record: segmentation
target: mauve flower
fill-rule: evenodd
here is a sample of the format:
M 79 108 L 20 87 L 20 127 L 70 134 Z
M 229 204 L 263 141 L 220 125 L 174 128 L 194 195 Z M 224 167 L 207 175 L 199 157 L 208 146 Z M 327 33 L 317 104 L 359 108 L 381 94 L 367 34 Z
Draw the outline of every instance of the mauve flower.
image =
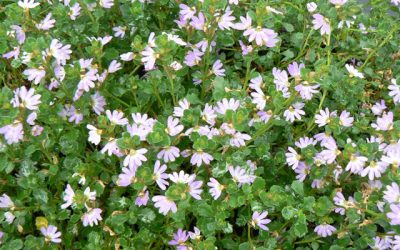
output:
M 292 167 L 292 169 L 296 169 L 297 168 L 301 158 L 301 155 L 296 152 L 294 148 L 290 147 L 288 147 L 288 151 L 290 152 L 285 153 L 286 157 L 286 161 L 288 165 Z
M 88 225 L 91 227 L 94 225 L 98 225 L 99 221 L 103 220 L 102 219 L 101 215 L 102 211 L 100 208 L 89 208 L 87 212 L 83 214 L 83 215 L 81 218 L 84 227 L 87 227 Z
M 215 124 L 215 120 L 217 116 L 213 107 L 207 103 L 206 103 L 204 108 L 201 114 L 202 119 L 212 126 Z
M 274 31 L 270 29 L 264 28 L 258 26 L 255 28 L 252 27 L 248 29 L 243 33 L 244 36 L 248 36 L 249 42 L 255 41 L 258 46 L 260 46 L 264 45 L 268 47 L 275 47 L 276 43 L 279 41 L 275 38 L 277 38 L 278 34 Z
M 400 235 L 395 235 L 393 240 L 391 241 L 392 245 L 392 250 L 400 250 Z M 0 237 L 1 239 L 1 235 Z
M 98 115 L 100 115 L 103 111 L 104 113 L 104 106 L 106 105 L 105 98 L 102 96 L 100 94 L 97 90 L 94 95 L 91 95 L 91 104 L 94 112 Z
M 267 231 L 270 229 L 265 225 L 271 222 L 271 220 L 266 218 L 268 214 L 268 212 L 267 211 L 263 211 L 262 213 L 255 211 L 252 216 L 251 226 L 255 227 L 257 226 L 263 230 Z
M 184 4 L 179 4 L 180 11 L 179 13 L 185 21 L 186 20 L 190 19 L 196 14 L 196 10 L 195 7 L 190 7 Z
M 17 39 L 17 41 L 20 45 L 23 44 L 26 38 L 25 32 L 20 26 L 16 25 L 12 25 L 10 26 L 13 31 L 13 33 L 14 31 Z
M 31 135 L 34 136 L 38 136 L 42 133 L 44 129 L 43 127 L 38 125 L 34 125 L 31 130 Z
M 13 50 L 12 50 L 8 52 L 3 54 L 3 58 L 8 59 L 12 58 L 17 59 L 20 53 L 20 47 L 16 46 L 18 47 L 14 47 Z
M 194 181 L 189 181 L 188 186 L 188 191 L 191 196 L 195 199 L 197 200 L 201 200 L 200 194 L 201 194 L 203 190 L 202 191 L 201 187 L 203 183 L 202 181 L 198 181 L 192 180 Z
M 305 148 L 310 145 L 314 145 L 314 147 L 317 143 L 317 141 L 312 138 L 306 137 L 302 137 L 298 139 L 295 143 L 296 146 L 302 149 L 303 148 Z
M 117 27 L 113 27 L 112 29 L 114 32 L 114 36 L 116 37 L 120 37 L 121 39 L 124 38 L 126 29 L 128 28 L 124 26 L 115 26 Z
M 235 111 L 238 109 L 240 105 L 240 101 L 232 98 L 231 97 L 228 102 L 228 99 L 225 98 L 221 101 L 217 102 L 217 106 L 214 108 L 216 112 L 217 112 L 220 114 L 225 115 L 227 110 L 230 110 Z
M 152 198 L 152 201 L 155 203 L 154 206 L 159 209 L 159 212 L 164 215 L 168 215 L 167 214 L 170 210 L 172 213 L 176 213 L 177 212 L 177 208 L 175 202 L 171 200 L 170 200 L 165 196 L 161 195 L 157 195 Z
M 96 75 L 98 71 L 96 70 L 98 69 L 92 69 L 92 68 L 88 71 L 80 75 L 80 80 L 78 84 L 78 91 L 81 90 L 88 92 L 90 89 L 95 87 L 95 83 L 93 82 L 97 81 L 97 77 Z
M 167 122 L 167 127 L 166 132 L 171 136 L 175 136 L 179 134 L 184 128 L 184 126 L 180 124 L 179 123 L 179 119 L 175 118 L 174 118 L 171 116 L 169 116 Z
M 11 225 L 13 222 L 15 218 L 15 217 L 12 213 L 8 211 L 9 212 L 5 212 L 4 215 L 4 217 L 6 222 Z
M 190 23 L 189 23 L 194 29 L 199 30 L 203 30 L 206 20 L 203 13 L 201 12 L 199 12 L 198 17 L 194 16 L 192 18 Z
M 238 148 L 246 145 L 245 141 L 247 141 L 251 140 L 251 136 L 250 136 L 247 134 L 239 132 L 236 132 L 236 133 L 232 135 L 232 137 L 229 142 L 231 146 L 236 147 Z
M 306 81 L 304 81 L 300 84 L 295 86 L 295 90 L 299 93 L 302 99 L 307 100 L 311 100 L 314 94 L 320 92 L 318 91 L 319 85 L 320 84 L 311 85 Z
M 375 115 L 379 116 L 383 114 L 382 113 L 386 110 L 387 106 L 386 107 L 385 102 L 384 100 L 380 100 L 380 102 L 376 102 L 371 108 L 371 110 L 374 114 Z M 400 87 L 399 90 L 398 102 L 400 102 Z M 390 96 L 390 93 L 389 94 Z
M 321 36 L 322 35 L 326 34 L 329 35 L 331 31 L 330 30 L 330 25 L 329 20 L 320 14 L 314 14 L 313 16 L 314 20 L 312 22 L 314 26 L 312 27 L 316 30 L 320 29 Z
M 294 170 L 296 174 L 296 179 L 302 182 L 304 181 L 307 176 L 310 172 L 310 166 L 309 166 L 302 161 L 300 161 L 296 169 Z
M 187 231 L 181 229 L 177 229 L 179 230 L 173 235 L 173 240 L 169 241 L 168 245 L 176 246 L 177 248 L 177 250 L 186 250 L 188 249 L 185 242 L 188 240 L 189 236 L 187 233 Z
M 367 157 L 355 155 L 351 155 L 350 160 L 347 165 L 345 170 L 353 173 L 356 174 L 360 173 L 368 160 L 368 158 Z
M 326 109 L 324 110 L 321 109 L 319 113 L 315 117 L 315 123 L 318 124 L 318 127 L 322 127 L 330 123 L 332 117 L 335 116 L 336 112 L 337 111 L 331 112 L 330 112 L 328 108 L 324 108 Z
M 285 120 L 291 123 L 293 123 L 297 118 L 297 120 L 301 120 L 301 116 L 306 114 L 305 113 L 302 109 L 304 107 L 304 103 L 298 102 L 290 106 L 289 107 L 288 109 L 284 111 L 284 114 Z
M 327 237 L 332 235 L 336 230 L 336 228 L 328 224 L 324 223 L 324 224 L 319 225 L 315 228 L 314 232 L 316 232 L 319 236 L 323 237 Z
M 391 0 L 391 3 L 394 4 L 395 6 L 398 6 L 400 4 L 400 0 Z M 400 249 L 400 246 L 399 246 Z M 400 236 L 399 237 L 400 237 Z M 399 239 L 400 239 L 400 238 Z M 400 244 L 400 243 L 399 244 Z
M 45 241 L 48 242 L 59 243 L 61 242 L 60 235 L 61 237 L 61 232 L 57 232 L 57 227 L 56 227 L 52 225 L 48 225 L 47 227 L 41 227 L 40 229 L 41 233 L 45 236 Z
M 249 184 L 253 182 L 254 180 L 254 176 L 248 173 L 247 172 L 246 170 L 239 166 L 237 166 L 234 168 L 233 166 L 229 166 L 228 168 L 229 172 L 231 175 L 234 182 L 238 184 L 239 187 L 243 185 L 244 184 Z
M 239 43 L 241 47 L 242 51 L 242 55 L 246 55 L 252 52 L 253 48 L 251 45 L 247 45 L 245 44 L 240 40 L 239 39 Z
M 330 0 L 330 3 L 334 4 L 336 8 L 337 8 L 343 5 L 348 1 L 346 0 Z
M 350 116 L 350 113 L 348 111 L 344 110 L 341 114 L 339 118 L 340 119 L 339 122 L 340 125 L 346 127 L 350 127 L 354 124 L 352 124 L 354 120 L 354 118 Z
M 393 225 L 400 225 L 400 204 L 391 204 L 390 207 L 391 211 L 385 215 L 390 219 L 390 224 Z
M 216 179 L 212 178 L 210 178 L 210 181 L 206 184 L 210 187 L 209 191 L 211 195 L 214 199 L 215 200 L 217 200 L 220 196 L 224 187 L 224 186 L 219 183 Z
M 305 66 L 304 63 L 298 64 L 297 62 L 293 62 L 293 63 L 288 65 L 288 71 L 291 76 L 297 78 L 295 79 L 300 79 L 301 75 L 301 69 L 306 67 Z
M 373 244 L 369 244 L 370 248 L 374 250 L 381 250 L 392 249 L 391 246 L 391 241 L 389 237 L 381 238 L 377 236 L 373 238 L 374 242 Z

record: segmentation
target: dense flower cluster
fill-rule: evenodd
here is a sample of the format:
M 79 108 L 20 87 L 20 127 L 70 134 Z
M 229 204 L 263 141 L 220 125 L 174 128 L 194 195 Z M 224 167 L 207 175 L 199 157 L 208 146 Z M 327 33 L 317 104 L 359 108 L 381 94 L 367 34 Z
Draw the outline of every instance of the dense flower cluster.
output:
M 7 249 L 180 249 L 319 249 L 400 249 L 400 125 L 399 120 L 400 78 L 398 31 L 399 0 L 374 1 L 371 6 L 347 0 L 293 1 L 271 1 L 211 0 L 197 1 L 65 0 L 14 0 L 0 4 L 0 118 L 0 247 Z

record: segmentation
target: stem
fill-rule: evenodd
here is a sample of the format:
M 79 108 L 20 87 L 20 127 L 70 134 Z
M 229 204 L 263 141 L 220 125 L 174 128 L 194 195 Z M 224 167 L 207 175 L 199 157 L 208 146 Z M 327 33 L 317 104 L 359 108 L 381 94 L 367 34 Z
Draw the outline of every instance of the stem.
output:
M 175 96 L 174 83 L 171 75 L 169 70 L 168 70 L 167 66 L 163 65 L 163 67 L 164 69 L 167 74 L 167 76 L 169 80 L 171 87 L 171 91 L 170 91 L 172 98 L 174 106 L 178 105 L 177 104 L 177 102 Z
M 247 229 L 248 236 L 248 240 L 250 245 L 250 249 L 253 249 L 253 245 L 251 237 L 251 226 L 248 222 L 248 231 Z
M 331 32 L 329 32 L 327 40 L 327 44 L 328 54 L 327 66 L 330 66 L 331 62 L 331 49 L 330 44 L 331 36 Z
M 252 60 L 252 58 L 249 58 L 249 62 L 248 60 L 246 67 L 246 71 L 245 80 L 243 86 L 243 91 L 246 91 L 250 75 L 250 68 Z

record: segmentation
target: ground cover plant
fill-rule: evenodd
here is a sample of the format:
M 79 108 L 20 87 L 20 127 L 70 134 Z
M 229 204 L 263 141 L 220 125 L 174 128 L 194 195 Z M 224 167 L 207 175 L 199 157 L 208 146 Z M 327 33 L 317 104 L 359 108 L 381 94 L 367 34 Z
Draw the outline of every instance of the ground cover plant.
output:
M 0 8 L 0 249 L 293 249 L 400 249 L 400 191 L 399 184 L 400 146 L 400 46 L 399 0 L 374 0 L 364 3 L 353 0 L 322 0 L 311 2 L 300 0 L 272 0 L 260 1 L 222 0 L 185 1 L 159 0 L 1 0 Z

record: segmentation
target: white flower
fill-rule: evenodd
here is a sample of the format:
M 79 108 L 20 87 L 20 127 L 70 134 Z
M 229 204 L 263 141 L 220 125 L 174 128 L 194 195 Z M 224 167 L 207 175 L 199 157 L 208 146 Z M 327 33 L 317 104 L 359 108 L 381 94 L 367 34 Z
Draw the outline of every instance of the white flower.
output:
M 121 63 L 117 62 L 119 61 L 113 60 L 110 64 L 107 71 L 109 72 L 107 73 L 113 73 L 121 69 L 122 67 L 121 68 Z
M 368 175 L 368 176 L 370 180 L 375 180 L 373 179 L 377 178 L 381 177 L 381 174 L 384 173 L 388 165 L 387 163 L 380 161 L 379 162 L 371 161 L 368 167 L 367 167 L 360 172 L 360 175 L 364 177 Z
M 4 208 L 13 209 L 15 206 L 13 202 L 9 196 L 6 194 L 2 194 L 4 195 L 0 196 L 0 208 Z
M 158 56 L 155 52 L 150 46 L 146 46 L 145 50 L 141 52 L 142 57 L 141 61 L 144 63 L 145 69 L 146 71 L 153 70 L 155 67 L 155 63 Z
M 235 169 L 233 166 L 229 166 L 228 169 L 235 183 L 238 183 L 240 187 L 243 184 L 249 184 L 253 182 L 255 178 L 255 176 L 248 174 L 245 169 L 241 168 L 240 166 L 236 166 Z
M 288 165 L 292 167 L 292 169 L 296 169 L 297 168 L 301 158 L 301 155 L 296 152 L 292 147 L 288 147 L 288 151 L 290 152 L 285 153 L 286 157 L 286 161 Z
M 34 81 L 34 84 L 38 85 L 42 79 L 46 75 L 46 71 L 42 68 L 44 67 L 40 67 L 38 68 L 33 68 L 24 70 L 23 73 L 26 77 L 27 76 L 29 81 Z
M 92 144 L 98 145 L 100 143 L 102 130 L 98 129 L 92 125 L 88 124 L 87 127 L 90 131 L 89 132 L 89 136 L 88 141 L 94 143 Z
M 122 116 L 124 116 L 123 112 L 122 112 L 115 110 L 111 113 L 111 111 L 110 110 L 106 110 L 106 113 L 107 117 L 113 125 L 124 125 L 128 124 L 128 120 L 127 119 Z
M 247 134 L 242 133 L 240 132 L 236 132 L 232 137 L 230 140 L 230 145 L 238 148 L 246 145 L 245 141 L 247 141 L 251 140 L 251 137 Z
M 41 3 L 35 3 L 35 0 L 24 0 L 22 1 L 18 1 L 18 5 L 25 10 L 28 10 L 36 7 Z
M 85 212 L 81 218 L 84 227 L 88 226 L 88 225 L 92 227 L 94 225 L 98 225 L 98 222 L 102 220 L 101 214 L 102 212 L 102 210 L 98 208 L 90 208 L 86 213 Z
M 48 242 L 59 243 L 61 242 L 60 235 L 61 237 L 61 232 L 57 232 L 57 227 L 56 227 L 52 225 L 48 225 L 47 227 L 41 227 L 40 230 L 43 235 L 44 237 L 45 235 L 45 241 Z
M 349 171 L 355 174 L 357 174 L 361 172 L 365 164 L 368 160 L 368 158 L 367 157 L 355 155 L 353 155 L 355 154 L 351 155 L 350 160 L 347 165 L 345 169 L 347 171 Z
M 240 104 L 240 101 L 232 98 L 228 100 L 228 99 L 225 98 L 221 101 L 217 102 L 217 107 L 215 107 L 215 111 L 221 114 L 225 115 L 227 110 L 230 110 L 235 111 L 239 108 Z
M 41 95 L 39 94 L 33 94 L 35 93 L 35 89 L 30 87 L 29 92 L 24 85 L 14 91 L 14 95 L 15 95 L 11 102 L 13 105 L 13 107 L 20 107 L 25 108 L 31 110 L 38 110 L 38 105 L 42 102 L 40 101 Z
M 114 4 L 114 0 L 100 0 L 100 6 L 104 8 L 111 8 Z
M 44 19 L 38 24 L 36 24 L 36 27 L 40 30 L 48 30 L 54 27 L 54 25 L 56 21 L 55 19 L 51 19 L 52 15 L 51 13 L 48 13 L 45 18 L 46 19 Z
M 74 201 L 75 194 L 73 190 L 69 184 L 67 184 L 67 186 L 64 192 L 64 196 L 63 199 L 65 203 L 60 206 L 62 207 L 60 208 L 65 209 L 74 204 L 75 204 Z
M 314 2 L 310 2 L 309 4 L 308 2 L 306 6 L 309 13 L 313 13 L 317 8 L 317 4 Z
M 176 172 L 172 172 L 174 173 L 168 175 L 169 179 L 175 183 L 181 183 L 186 184 L 194 180 L 195 179 L 195 175 L 190 175 L 186 173 L 182 170 L 178 173 Z
M 349 72 L 349 76 L 352 77 L 354 76 L 362 79 L 364 78 L 364 75 L 357 70 L 354 66 L 347 64 L 345 66 L 348 72 Z
M 190 104 L 186 98 L 182 99 L 184 100 L 179 101 L 179 105 L 178 107 L 174 107 L 174 110 L 173 115 L 176 117 L 183 117 L 184 113 L 185 110 L 189 109 L 190 105 Z
M 169 115 L 167 123 L 167 128 L 166 130 L 169 135 L 172 136 L 178 135 L 184 128 L 184 126 L 179 124 L 179 119 L 175 118 L 174 119 L 171 115 L 170 117 Z
M 165 163 L 170 162 L 176 161 L 175 160 L 176 158 L 180 156 L 180 152 L 179 148 L 173 146 L 169 146 L 164 148 L 157 154 L 157 158 L 159 159 L 163 159 Z
M 114 32 L 114 36 L 117 37 L 124 38 L 126 29 L 128 29 L 124 26 L 125 27 L 119 26 L 115 26 L 117 27 L 113 27 L 112 29 Z
M 325 110 L 320 110 L 320 114 L 317 114 L 315 117 L 315 123 L 318 124 L 319 127 L 325 126 L 326 124 L 330 123 L 331 119 L 336 113 L 336 111 L 332 112 L 330 112 L 328 108 L 325 108 Z
M 153 205 L 157 208 L 159 208 L 159 212 L 164 215 L 168 215 L 167 214 L 170 210 L 172 213 L 176 213 L 177 212 L 177 208 L 175 202 L 171 200 L 170 200 L 165 196 L 159 195 L 157 195 L 153 197 L 152 200 L 155 204 Z
M 128 52 L 120 55 L 120 59 L 123 61 L 131 61 L 133 60 L 135 55 L 134 54 L 133 52 Z
M 8 211 L 9 212 L 4 213 L 5 220 L 8 224 L 12 224 L 15 218 L 14 214 Z
M 256 104 L 256 108 L 260 110 L 263 110 L 265 108 L 266 104 L 266 102 L 269 98 L 269 96 L 265 96 L 261 89 L 257 89 L 256 92 L 252 92 L 251 95 L 253 97 L 252 102 L 254 104 Z

